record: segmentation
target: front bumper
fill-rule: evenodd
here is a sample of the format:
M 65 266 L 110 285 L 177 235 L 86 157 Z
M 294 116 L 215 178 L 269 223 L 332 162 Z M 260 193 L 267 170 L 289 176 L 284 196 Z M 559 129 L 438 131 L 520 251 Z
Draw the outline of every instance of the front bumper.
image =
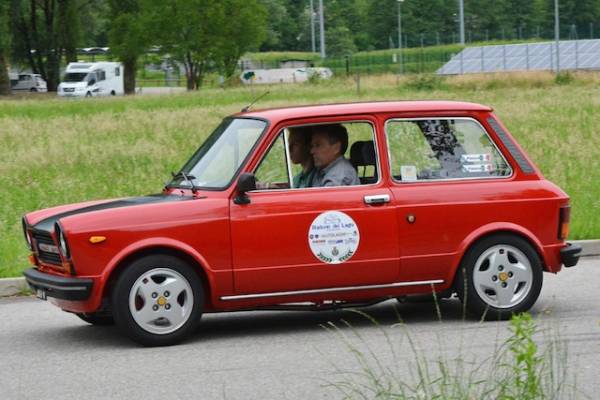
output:
M 77 300 L 75 301 L 87 300 L 90 296 L 93 284 L 93 279 L 72 278 L 53 275 L 41 272 L 31 267 L 24 272 L 25 279 L 31 288 L 35 291 L 42 290 L 45 296 L 66 300 Z
M 562 248 L 560 251 L 560 255 L 562 264 L 566 267 L 571 267 L 576 265 L 579 259 L 582 249 L 580 245 L 570 244 L 572 243 L 567 243 L 566 247 Z

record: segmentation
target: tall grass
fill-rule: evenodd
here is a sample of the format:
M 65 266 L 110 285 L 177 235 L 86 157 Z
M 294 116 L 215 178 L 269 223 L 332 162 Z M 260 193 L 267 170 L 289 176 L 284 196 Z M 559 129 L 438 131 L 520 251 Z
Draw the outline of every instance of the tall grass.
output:
M 447 400 L 497 399 L 506 400 L 573 399 L 586 397 L 576 387 L 575 376 L 568 373 L 568 353 L 565 341 L 556 334 L 557 330 L 550 325 L 540 328 L 540 322 L 533 320 L 529 314 L 514 315 L 509 324 L 508 331 L 509 336 L 502 342 L 497 336 L 494 346 L 486 356 L 478 359 L 461 344 L 459 348 L 451 351 L 454 356 L 450 357 L 442 351 L 435 355 L 430 344 L 424 345 L 402 322 L 392 326 L 390 330 L 399 329 L 403 332 L 391 336 L 386 328 L 379 326 L 376 321 L 364 313 L 360 313 L 377 326 L 384 339 L 383 352 L 380 345 L 377 351 L 371 343 L 348 323 L 343 328 L 331 323 L 326 327 L 339 338 L 343 348 L 353 354 L 355 365 L 333 365 L 335 374 L 339 379 L 329 380 L 325 385 L 335 389 L 343 399 L 414 400 L 442 399 Z M 438 342 L 442 348 L 453 344 L 456 340 L 448 341 L 438 337 Z M 454 338 L 462 333 L 453 333 Z
M 573 74 L 573 80 L 558 85 L 552 74 L 530 73 L 447 78 L 375 76 L 361 78 L 359 93 L 354 78 L 341 78 L 304 84 L 211 89 L 169 96 L 145 96 L 72 100 L 26 96 L 13 100 L 0 100 L 0 277 L 18 276 L 25 267 L 27 252 L 21 231 L 20 218 L 26 212 L 55 205 L 86 200 L 136 195 L 159 192 L 170 171 L 176 171 L 194 151 L 223 117 L 236 112 L 266 90 L 271 91 L 254 108 L 307 104 L 372 100 L 441 99 L 473 101 L 492 105 L 500 117 L 547 177 L 562 187 L 572 198 L 571 239 L 600 238 L 600 169 L 596 168 L 600 157 L 600 136 L 596 132 L 599 121 L 597 111 L 600 106 L 600 74 Z

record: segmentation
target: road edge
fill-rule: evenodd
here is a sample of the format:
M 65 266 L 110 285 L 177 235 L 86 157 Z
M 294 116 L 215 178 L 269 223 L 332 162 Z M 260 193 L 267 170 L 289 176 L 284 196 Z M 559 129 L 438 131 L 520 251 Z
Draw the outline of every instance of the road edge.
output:
M 28 285 L 23 277 L 18 277 L 16 278 L 0 278 L 0 297 L 4 297 L 13 296 L 29 292 Z M 570 243 L 581 245 L 582 249 L 581 257 L 587 257 L 600 256 L 600 240 L 575 240 Z

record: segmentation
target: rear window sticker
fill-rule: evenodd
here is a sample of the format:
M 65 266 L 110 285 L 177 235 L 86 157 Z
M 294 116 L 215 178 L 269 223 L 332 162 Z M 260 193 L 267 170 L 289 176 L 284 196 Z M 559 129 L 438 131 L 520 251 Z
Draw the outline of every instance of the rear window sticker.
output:
M 490 164 L 481 164 L 477 165 L 463 165 L 463 172 L 472 173 L 492 172 L 495 170 L 494 165 Z
M 416 166 L 412 165 L 402 165 L 401 168 L 401 180 L 404 181 L 410 182 L 417 181 L 417 170 Z
M 492 155 L 488 153 L 483 153 L 485 154 L 465 154 L 461 155 L 461 162 L 464 163 L 474 163 L 491 162 L 492 160 Z

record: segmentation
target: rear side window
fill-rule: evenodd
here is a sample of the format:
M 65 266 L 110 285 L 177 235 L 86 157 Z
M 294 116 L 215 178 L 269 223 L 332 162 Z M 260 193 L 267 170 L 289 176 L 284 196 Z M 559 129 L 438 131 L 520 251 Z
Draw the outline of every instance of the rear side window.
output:
M 405 182 L 454 179 L 483 178 L 503 177 L 511 175 L 512 171 L 482 126 L 474 120 L 469 118 L 453 119 L 439 119 L 390 120 L 386 124 L 386 133 L 390 154 L 391 172 L 394 180 Z

